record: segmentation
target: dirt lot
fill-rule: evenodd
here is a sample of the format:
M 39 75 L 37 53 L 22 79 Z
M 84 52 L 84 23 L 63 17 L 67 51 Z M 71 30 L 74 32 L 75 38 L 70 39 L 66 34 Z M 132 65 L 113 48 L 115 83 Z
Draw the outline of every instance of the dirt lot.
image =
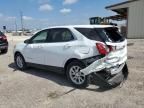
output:
M 16 69 L 13 60 L 13 54 L 12 49 L 13 51 L 14 44 L 27 38 L 28 37 L 23 37 L 19 38 L 14 36 L 13 38 L 9 37 L 9 41 L 10 45 L 8 54 L 0 55 L 0 108 L 60 108 L 58 107 L 65 108 L 144 108 L 144 40 L 129 40 L 128 53 L 128 62 L 127 62 L 129 70 L 129 76 L 128 80 L 124 83 L 122 87 L 118 87 L 111 89 L 102 89 L 95 85 L 91 85 L 87 88 L 82 90 L 73 88 L 67 81 L 64 75 L 61 75 L 46 71 L 32 68 L 26 71 L 20 71 Z

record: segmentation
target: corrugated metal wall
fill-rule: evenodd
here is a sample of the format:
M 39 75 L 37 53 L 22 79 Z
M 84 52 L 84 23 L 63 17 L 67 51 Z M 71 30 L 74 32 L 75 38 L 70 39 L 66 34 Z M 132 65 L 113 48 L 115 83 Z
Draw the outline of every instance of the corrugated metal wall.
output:
M 128 38 L 144 38 L 144 0 L 138 0 L 140 1 L 130 3 L 129 5 L 129 9 L 128 22 Z

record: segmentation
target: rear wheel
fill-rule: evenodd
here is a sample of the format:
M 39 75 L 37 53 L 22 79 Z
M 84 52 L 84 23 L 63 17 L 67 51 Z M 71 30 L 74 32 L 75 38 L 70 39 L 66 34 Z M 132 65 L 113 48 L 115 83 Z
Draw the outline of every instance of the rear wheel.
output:
M 15 58 L 15 63 L 18 69 L 23 70 L 25 70 L 27 68 L 26 63 L 23 57 L 19 52 L 17 55 L 16 53 L 14 60 Z
M 77 61 L 73 61 L 75 62 L 71 62 L 67 67 L 67 72 L 66 70 L 68 80 L 72 83 L 72 85 L 78 88 L 84 88 L 88 86 L 89 82 L 89 75 L 85 76 L 87 75 L 83 75 L 85 74 L 79 71 L 84 68 L 85 68 L 85 64 L 84 66 L 81 62 Z

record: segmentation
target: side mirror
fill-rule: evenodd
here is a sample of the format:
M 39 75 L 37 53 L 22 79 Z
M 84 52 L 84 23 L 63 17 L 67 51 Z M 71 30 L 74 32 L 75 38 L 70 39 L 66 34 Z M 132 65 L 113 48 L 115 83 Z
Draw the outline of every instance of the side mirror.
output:
M 24 41 L 24 43 L 29 44 L 30 40 L 28 39 Z

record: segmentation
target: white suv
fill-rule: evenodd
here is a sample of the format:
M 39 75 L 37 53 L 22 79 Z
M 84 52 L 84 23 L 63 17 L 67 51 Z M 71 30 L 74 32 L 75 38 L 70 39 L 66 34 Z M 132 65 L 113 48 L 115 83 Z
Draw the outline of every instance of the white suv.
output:
M 127 56 L 127 42 L 125 38 L 120 35 L 117 28 L 113 26 L 109 25 L 76 25 L 74 26 L 65 26 L 51 27 L 37 32 L 34 36 L 27 40 L 22 43 L 17 44 L 14 49 L 14 58 L 16 66 L 21 70 L 25 69 L 29 66 L 35 66 L 38 68 L 48 69 L 48 70 L 61 73 L 66 73 L 69 80 L 74 86 L 79 87 L 86 87 L 89 82 L 89 76 L 96 75 L 100 77 L 109 84 L 113 85 L 122 81 L 123 77 L 127 75 L 125 71 Z

